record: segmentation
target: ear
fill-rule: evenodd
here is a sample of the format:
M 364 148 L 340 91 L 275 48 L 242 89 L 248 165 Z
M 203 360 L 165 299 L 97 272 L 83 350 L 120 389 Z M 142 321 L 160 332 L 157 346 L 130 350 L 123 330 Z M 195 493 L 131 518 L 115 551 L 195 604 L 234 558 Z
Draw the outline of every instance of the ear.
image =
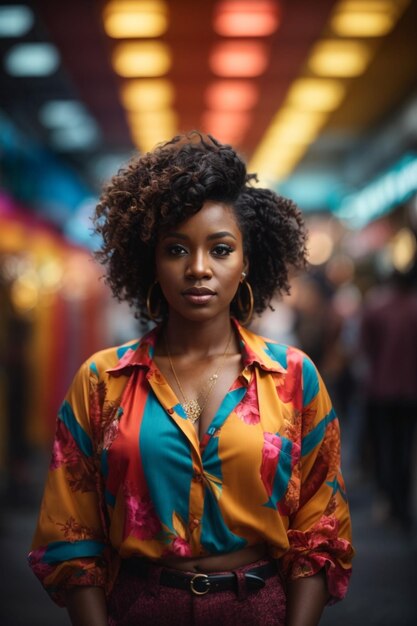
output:
M 249 262 L 247 258 L 245 256 L 242 271 L 243 272 L 247 275 L 249 271 Z

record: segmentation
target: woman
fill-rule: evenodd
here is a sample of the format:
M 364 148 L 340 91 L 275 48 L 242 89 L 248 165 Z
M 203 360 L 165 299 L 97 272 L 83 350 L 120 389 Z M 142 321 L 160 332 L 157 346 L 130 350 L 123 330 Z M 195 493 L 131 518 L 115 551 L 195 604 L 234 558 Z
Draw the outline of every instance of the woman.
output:
M 307 626 L 318 624 L 324 605 L 342 598 L 347 590 L 351 557 L 349 512 L 339 467 L 340 432 L 324 385 L 310 360 L 300 351 L 262 338 L 243 328 L 255 311 L 261 314 L 277 291 L 288 290 L 288 268 L 305 262 L 305 231 L 297 206 L 267 190 L 252 187 L 244 164 L 232 148 L 195 132 L 175 139 L 134 160 L 110 182 L 96 210 L 96 229 L 104 237 L 100 257 L 107 266 L 107 277 L 116 298 L 124 299 L 160 323 L 141 340 L 97 353 L 80 368 L 61 408 L 49 475 L 29 563 L 57 604 L 66 605 L 74 626 L 228 624 Z

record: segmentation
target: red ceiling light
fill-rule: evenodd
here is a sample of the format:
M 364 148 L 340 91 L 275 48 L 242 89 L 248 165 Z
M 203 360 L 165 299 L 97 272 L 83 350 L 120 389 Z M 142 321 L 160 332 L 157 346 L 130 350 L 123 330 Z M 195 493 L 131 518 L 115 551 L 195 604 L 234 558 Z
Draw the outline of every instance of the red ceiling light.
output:
M 248 111 L 256 105 L 259 97 L 259 90 L 253 82 L 240 80 L 219 80 L 211 84 L 207 89 L 205 95 L 205 101 L 208 109 L 219 110 Z
M 264 73 L 268 63 L 268 55 L 266 46 L 262 42 L 246 41 L 224 41 L 216 44 L 210 56 L 209 62 L 212 72 L 218 76 L 227 77 L 255 77 Z
M 213 27 L 216 33 L 223 36 L 232 37 L 255 37 L 268 36 L 274 33 L 278 28 L 280 21 L 279 3 L 273 0 L 246 1 L 234 0 L 226 0 L 219 3 L 215 11 Z
M 242 138 L 249 127 L 251 117 L 247 112 L 215 111 L 208 111 L 202 115 L 202 127 L 204 131 L 211 134 L 221 141 L 233 143 L 239 143 Z

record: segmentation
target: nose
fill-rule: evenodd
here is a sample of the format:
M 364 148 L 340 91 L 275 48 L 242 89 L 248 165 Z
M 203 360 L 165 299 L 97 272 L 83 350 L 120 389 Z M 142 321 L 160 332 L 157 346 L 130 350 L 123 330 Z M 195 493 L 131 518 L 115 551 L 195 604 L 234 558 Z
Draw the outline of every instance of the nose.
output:
M 185 274 L 187 278 L 201 279 L 204 278 L 211 278 L 212 272 L 210 265 L 210 257 L 201 250 L 197 250 L 190 255 L 188 264 L 186 268 Z

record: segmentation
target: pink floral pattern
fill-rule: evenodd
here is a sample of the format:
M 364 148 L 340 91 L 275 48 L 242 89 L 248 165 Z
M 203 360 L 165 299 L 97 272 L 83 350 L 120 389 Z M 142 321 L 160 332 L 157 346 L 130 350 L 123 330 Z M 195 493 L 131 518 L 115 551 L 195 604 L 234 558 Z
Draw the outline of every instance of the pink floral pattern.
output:
M 242 401 L 235 407 L 235 412 L 246 424 L 251 425 L 258 424 L 260 420 L 259 408 L 255 381 L 249 386 L 249 387 Z
M 170 545 L 169 552 L 181 557 L 192 557 L 192 551 L 190 546 L 188 542 L 184 539 L 180 537 L 175 537 Z
M 281 377 L 277 389 L 278 394 L 281 400 L 285 403 L 292 403 L 294 409 L 301 411 L 303 403 L 302 376 L 302 371 L 303 355 L 299 351 L 295 350 L 290 347 L 287 352 L 287 374 L 283 377 Z
M 266 490 L 269 497 L 272 495 L 273 484 L 278 464 L 282 446 L 282 439 L 278 436 L 272 433 L 264 432 L 264 442 L 262 450 L 261 477 Z
M 284 572 L 288 578 L 293 580 L 299 578 L 313 575 L 325 567 L 328 588 L 331 598 L 330 604 L 345 596 L 351 573 L 349 564 L 353 556 L 353 549 L 348 541 L 339 537 L 339 521 L 333 516 L 324 516 L 308 531 L 304 532 L 293 529 L 288 530 L 288 536 L 290 544 L 290 550 L 282 557 L 282 564 Z M 342 567 L 345 562 L 346 568 Z
M 148 540 L 154 538 L 161 531 L 161 524 L 156 514 L 153 504 L 148 496 L 142 498 L 130 494 L 126 496 L 126 505 L 127 513 L 126 526 L 127 524 L 126 532 L 136 537 L 141 540 Z
M 76 465 L 80 459 L 80 452 L 74 439 L 69 432 L 66 425 L 59 419 L 57 423 L 56 435 L 54 440 L 50 465 L 50 470 L 55 470 L 65 465 Z
M 47 563 L 43 562 L 43 558 L 46 552 L 46 548 L 42 547 L 35 550 L 31 551 L 28 558 L 29 564 L 38 578 L 42 581 L 49 575 L 54 571 L 54 567 Z

